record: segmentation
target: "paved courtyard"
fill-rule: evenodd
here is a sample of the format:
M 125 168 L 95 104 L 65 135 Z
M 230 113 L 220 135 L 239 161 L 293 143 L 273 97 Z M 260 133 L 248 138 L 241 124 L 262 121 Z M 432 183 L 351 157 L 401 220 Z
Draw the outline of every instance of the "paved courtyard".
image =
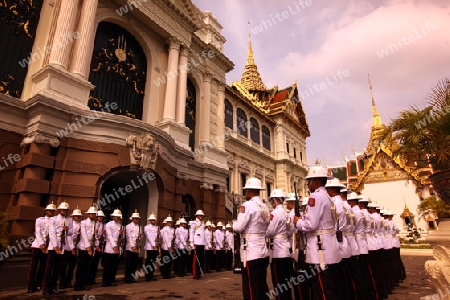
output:
M 204 299 L 224 299 L 235 300 L 242 299 L 241 286 L 241 275 L 234 274 L 230 271 L 214 272 L 205 275 L 205 279 L 201 280 L 194 280 L 189 276 L 170 279 L 160 279 L 155 282 L 146 282 L 141 279 L 135 284 L 124 284 L 122 280 L 117 287 L 111 287 L 105 288 L 98 284 L 93 286 L 90 291 L 80 292 L 76 292 L 71 289 L 61 290 L 61 294 L 45 297 L 48 299 L 81 299 L 85 300 L 112 299 L 116 300 L 127 299 L 181 299 L 185 300 Z M 417 300 L 427 295 L 431 295 L 437 293 L 424 269 L 424 265 L 425 261 L 432 259 L 431 251 L 406 250 L 402 252 L 402 257 L 407 273 L 407 279 L 396 288 L 393 294 L 389 296 L 389 300 Z M 26 288 L 0 292 L 0 299 L 44 299 L 41 293 L 35 293 L 30 295 L 26 294 Z M 7 276 L 7 274 L 1 274 L 1 276 Z M 269 287 L 272 287 L 269 281 Z

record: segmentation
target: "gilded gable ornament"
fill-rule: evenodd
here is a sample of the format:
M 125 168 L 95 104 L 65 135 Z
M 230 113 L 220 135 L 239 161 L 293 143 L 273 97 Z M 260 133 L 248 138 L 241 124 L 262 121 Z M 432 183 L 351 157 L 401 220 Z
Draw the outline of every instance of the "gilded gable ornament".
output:
M 126 140 L 126 145 L 130 147 L 130 155 L 132 164 L 138 164 L 141 168 L 148 169 L 154 169 L 156 164 L 160 149 L 159 143 L 155 142 L 153 135 L 149 133 L 143 133 L 139 135 L 132 133 L 131 132 Z

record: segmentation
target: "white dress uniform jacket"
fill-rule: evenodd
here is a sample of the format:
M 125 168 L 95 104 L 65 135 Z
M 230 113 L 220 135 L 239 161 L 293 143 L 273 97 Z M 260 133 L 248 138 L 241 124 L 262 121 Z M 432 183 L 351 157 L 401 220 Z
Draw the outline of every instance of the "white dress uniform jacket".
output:
M 201 221 L 197 218 L 196 220 L 191 223 L 190 234 L 190 243 L 194 245 L 206 245 L 205 232 L 205 225 L 203 221 Z
M 361 209 L 362 212 L 364 216 L 365 222 L 365 229 L 366 237 L 368 248 L 369 251 L 373 251 L 377 250 L 376 246 L 377 243 L 375 235 L 375 223 L 367 209 Z
M 127 250 L 132 251 L 132 247 L 135 247 L 136 245 L 136 240 L 138 237 L 140 232 L 141 235 L 142 233 L 142 229 L 140 225 L 136 224 L 133 221 L 126 226 L 126 246 L 125 250 Z
M 81 239 L 81 221 L 74 221 L 73 219 L 72 225 L 73 223 L 72 232 L 72 236 L 71 236 L 73 241 L 74 247 L 78 249 L 78 244 L 76 243 L 77 235 L 80 234 L 80 241 Z
M 233 233 L 227 230 L 225 233 L 226 239 L 226 245 L 225 243 L 226 250 L 230 250 L 234 249 L 234 237 Z
M 238 214 L 237 221 L 233 223 L 233 230 L 236 232 L 241 234 L 241 258 L 242 262 L 268 257 L 269 255 L 268 249 L 265 240 L 265 235 L 270 221 L 269 216 L 269 211 L 266 205 L 261 200 L 259 196 L 255 196 L 248 201 L 244 202 L 240 208 L 240 213 Z
M 364 225 L 365 220 L 363 214 L 358 205 L 355 205 L 352 209 L 355 214 L 356 219 L 355 232 L 354 230 L 356 240 L 359 250 L 359 254 L 368 254 L 368 247 L 366 238 L 365 233 L 365 223 Z
M 172 240 L 174 237 L 175 229 L 169 226 L 165 226 L 161 231 L 162 244 L 161 247 L 162 250 L 170 250 L 168 249 L 172 247 Z
M 68 217 L 64 217 L 59 214 L 58 215 L 50 218 L 49 223 L 49 234 L 50 240 L 48 250 L 54 250 L 54 247 L 58 247 L 61 251 L 61 237 L 62 229 L 64 225 L 69 226 L 65 236 L 65 243 L 64 250 L 69 250 L 70 252 L 73 248 L 73 241 L 71 237 L 72 235 L 72 219 Z
M 212 230 L 208 229 L 205 229 L 204 234 L 205 232 L 205 239 L 206 243 L 205 246 L 205 250 L 213 250 L 213 234 Z
M 47 241 L 49 238 L 49 226 L 50 218 L 46 216 L 44 217 L 40 217 L 36 219 L 35 224 L 35 238 L 31 246 L 33 248 L 40 248 L 41 245 L 46 245 Z
M 266 231 L 266 236 L 271 239 L 273 239 L 273 249 L 272 258 L 282 258 L 291 257 L 291 242 L 289 239 L 289 235 L 291 231 L 291 227 L 294 227 L 289 215 L 285 211 L 282 204 L 278 204 L 275 208 L 270 214 L 270 222 L 268 227 Z
M 97 231 L 95 245 L 95 246 L 100 247 L 101 247 L 100 242 L 100 238 L 101 238 L 103 234 L 102 232 L 105 226 L 105 224 L 101 222 L 96 221 L 96 226 L 95 224 Z M 105 238 L 103 235 L 103 239 L 105 240 Z
M 115 254 L 114 250 L 115 249 L 113 248 L 118 246 L 118 240 L 120 232 L 121 225 L 119 222 L 111 221 L 107 223 L 105 227 L 106 231 L 106 238 L 105 253 L 114 254 Z
M 81 238 L 77 248 L 80 250 L 87 250 L 87 248 L 91 246 L 91 240 L 94 233 L 95 221 L 88 218 L 82 221 L 81 222 Z
M 342 242 L 338 242 L 340 254 L 341 254 L 341 258 L 347 258 L 351 257 L 352 253 L 351 248 L 349 242 L 345 233 L 347 229 L 347 217 L 348 213 L 344 207 L 344 203 L 340 195 L 337 195 L 331 198 L 335 205 L 336 213 L 338 216 L 335 228 L 336 230 L 340 230 L 342 233 Z
M 397 226 L 393 220 L 391 220 L 389 221 L 391 228 L 391 234 L 392 238 L 391 239 L 391 243 L 392 247 L 396 248 L 400 248 L 400 242 L 397 236 L 398 229 Z
M 372 219 L 374 222 L 374 233 L 376 240 L 376 249 L 378 250 L 383 248 L 382 243 L 382 232 L 381 234 L 382 223 L 381 216 L 376 212 L 371 214 L 372 218 Z
M 214 232 L 215 240 L 215 249 L 218 250 L 222 250 L 223 247 L 224 249 L 224 240 L 225 236 L 223 231 L 219 229 L 218 229 Z
M 307 239 L 306 254 L 306 262 L 310 264 L 319 264 L 319 252 L 317 235 L 320 235 L 322 240 L 322 246 L 325 264 L 332 264 L 339 263 L 341 260 L 338 243 L 336 238 L 334 217 L 331 208 L 331 200 L 326 191 L 325 187 L 319 187 L 309 196 L 306 215 L 296 223 L 297 230 L 305 231 Z
M 187 249 L 188 244 L 187 239 L 188 241 L 188 232 L 187 228 L 181 226 L 175 230 L 175 242 L 177 249 Z
M 157 239 L 159 227 L 156 225 L 149 224 L 145 226 L 144 230 L 146 238 L 146 241 L 144 249 L 147 250 L 157 250 L 153 248 L 157 246 L 156 238 Z
M 356 256 L 360 255 L 359 250 L 354 233 L 355 227 L 355 225 L 357 222 L 356 216 L 347 201 L 343 201 L 344 205 L 344 209 L 346 210 L 347 224 L 346 230 L 345 230 L 344 234 L 347 239 L 348 242 L 351 250 L 351 255 Z

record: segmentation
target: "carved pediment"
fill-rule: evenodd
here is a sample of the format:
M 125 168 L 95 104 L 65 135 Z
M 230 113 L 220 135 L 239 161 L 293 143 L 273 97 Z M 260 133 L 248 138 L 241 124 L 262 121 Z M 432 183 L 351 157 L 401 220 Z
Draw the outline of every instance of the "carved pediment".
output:
M 249 166 L 247 161 L 246 160 L 242 160 L 239 165 L 239 170 L 244 173 L 249 173 Z
M 132 164 L 138 164 L 141 168 L 148 169 L 154 169 L 156 164 L 160 149 L 160 145 L 155 140 L 152 134 L 147 132 L 140 134 L 130 133 L 126 141 L 126 145 L 130 147 L 130 155 Z

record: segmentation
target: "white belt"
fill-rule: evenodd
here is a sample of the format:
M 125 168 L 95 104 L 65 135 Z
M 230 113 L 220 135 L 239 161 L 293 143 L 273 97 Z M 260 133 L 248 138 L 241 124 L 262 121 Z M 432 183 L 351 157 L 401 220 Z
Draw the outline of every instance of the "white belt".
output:
M 343 232 L 343 235 L 346 236 L 354 236 L 354 233 L 352 232 Z
M 246 234 L 241 234 L 242 237 L 245 238 L 258 237 L 259 238 L 263 237 L 261 238 L 265 238 L 265 233 L 250 233 Z
M 308 238 L 312 236 L 314 236 L 326 234 L 330 234 L 335 232 L 334 228 L 330 228 L 332 229 L 315 230 L 317 231 L 310 232 L 306 232 L 306 237 Z
M 278 234 L 274 236 L 273 239 L 283 239 L 287 238 L 287 235 L 285 234 Z

